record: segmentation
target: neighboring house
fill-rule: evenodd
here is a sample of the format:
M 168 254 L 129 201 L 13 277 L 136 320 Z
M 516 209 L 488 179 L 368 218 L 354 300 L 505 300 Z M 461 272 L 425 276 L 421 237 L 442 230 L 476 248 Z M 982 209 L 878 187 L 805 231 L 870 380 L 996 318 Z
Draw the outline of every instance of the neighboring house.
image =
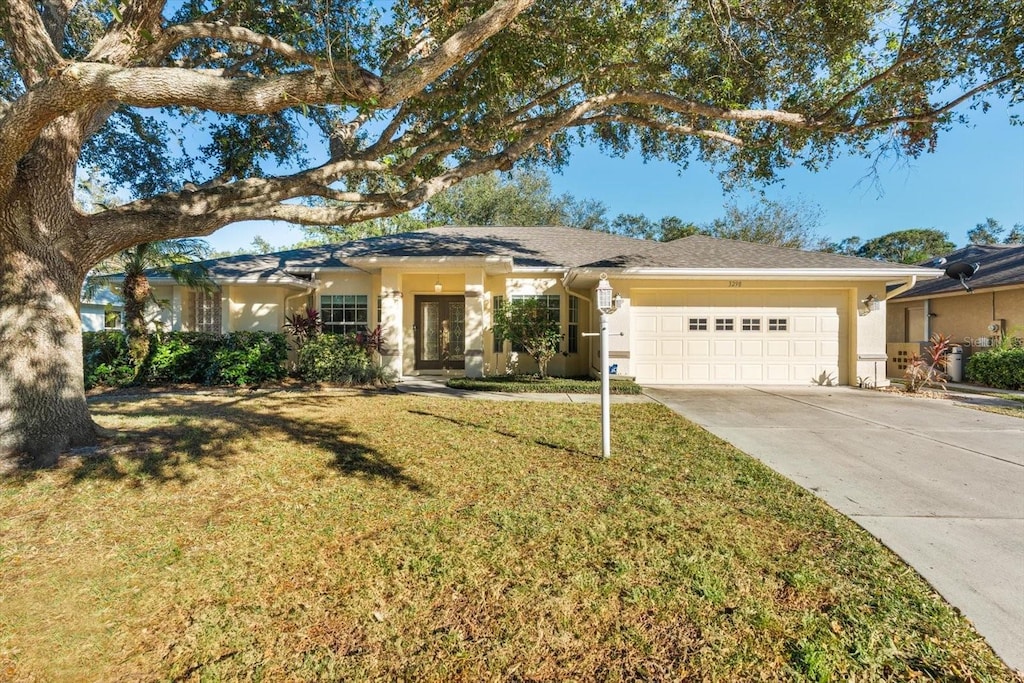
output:
M 1005 335 L 1024 339 L 1024 245 L 970 245 L 945 256 L 945 264 L 937 267 L 945 268 L 958 263 L 979 263 L 979 270 L 967 282 L 973 293 L 969 293 L 959 280 L 948 277 L 922 282 L 890 299 L 888 310 L 888 347 L 890 357 L 896 358 L 928 340 L 936 333 L 947 335 L 956 343 L 964 346 L 966 355 L 997 343 Z M 890 367 L 890 373 L 899 374 L 899 367 Z
M 123 306 L 120 297 L 106 289 L 99 289 L 89 296 L 83 296 L 80 305 L 80 316 L 83 331 L 101 331 L 105 329 L 122 329 L 122 316 Z
M 344 333 L 381 326 L 385 342 L 384 363 L 404 375 L 450 372 L 469 376 L 533 370 L 532 360 L 492 334 L 492 316 L 504 299 L 540 296 L 564 330 L 561 351 L 549 364 L 551 374 L 570 376 L 600 374 L 598 341 L 583 334 L 596 330 L 599 316 L 594 306 L 594 289 L 604 273 L 623 303 L 610 318 L 609 356 L 618 373 L 648 384 L 809 384 L 813 381 L 855 384 L 863 376 L 884 384 L 886 287 L 908 287 L 917 279 L 941 276 L 941 271 L 824 253 L 802 251 L 698 236 L 660 243 L 564 227 L 447 227 L 264 255 L 230 257 L 204 262 L 210 279 L 220 287 L 216 292 L 189 291 L 166 277 L 151 277 L 157 297 L 171 302 L 164 322 L 173 329 L 224 331 L 281 329 L 287 314 L 312 307 L 321 311 L 327 332 Z

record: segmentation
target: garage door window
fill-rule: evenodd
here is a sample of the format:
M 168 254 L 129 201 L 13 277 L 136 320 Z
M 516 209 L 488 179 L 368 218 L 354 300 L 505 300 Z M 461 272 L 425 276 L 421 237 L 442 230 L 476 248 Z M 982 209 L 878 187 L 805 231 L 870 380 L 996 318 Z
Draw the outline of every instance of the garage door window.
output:
M 768 318 L 768 327 L 769 331 L 788 331 L 788 318 Z
M 715 331 L 734 331 L 734 318 L 716 318 L 715 323 Z
M 708 328 L 708 318 L 689 318 L 689 331 L 706 331 Z
M 761 318 L 742 318 L 741 323 L 742 327 L 742 331 L 751 332 L 761 330 Z

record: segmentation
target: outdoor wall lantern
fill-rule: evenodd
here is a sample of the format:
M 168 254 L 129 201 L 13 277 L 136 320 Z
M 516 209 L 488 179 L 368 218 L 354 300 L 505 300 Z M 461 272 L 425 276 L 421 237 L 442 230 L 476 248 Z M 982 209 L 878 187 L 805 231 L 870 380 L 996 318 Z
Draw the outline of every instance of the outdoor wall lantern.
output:
M 434 287 L 434 289 L 435 293 L 439 293 L 442 291 L 443 287 L 438 275 L 435 282 Z
M 866 298 L 861 301 L 861 305 L 863 306 L 862 315 L 866 315 L 871 312 L 880 310 L 880 300 L 873 294 L 869 294 Z

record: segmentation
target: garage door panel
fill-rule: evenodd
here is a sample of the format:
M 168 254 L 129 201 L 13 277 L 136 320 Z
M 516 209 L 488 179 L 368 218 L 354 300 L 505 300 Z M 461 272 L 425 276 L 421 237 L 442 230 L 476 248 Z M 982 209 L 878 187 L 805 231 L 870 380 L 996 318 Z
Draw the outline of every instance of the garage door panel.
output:
M 715 356 L 724 356 L 734 358 L 737 356 L 737 340 L 714 340 L 713 345 L 713 352 Z
M 731 383 L 737 379 L 736 365 L 733 363 L 717 363 L 712 366 L 713 372 L 713 378 L 716 382 Z
M 739 368 L 739 377 L 743 382 L 758 383 L 763 382 L 765 367 L 761 364 L 742 364 L 738 366 Z
M 761 358 L 764 354 L 764 343 L 760 340 L 742 340 L 739 342 L 740 346 L 739 350 L 741 358 Z
M 635 342 L 637 357 L 640 358 L 656 358 L 658 355 L 658 343 L 656 339 L 642 339 Z
M 793 316 L 793 331 L 796 333 L 804 333 L 815 334 L 818 330 L 818 318 L 814 316 Z
M 685 344 L 686 353 L 687 357 L 694 358 L 707 358 L 711 356 L 711 347 L 710 340 L 704 339 L 699 340 L 687 340 Z
M 693 363 L 688 363 L 686 366 L 685 377 L 687 381 L 695 383 L 710 382 L 711 378 L 711 367 L 709 364 Z
M 687 383 L 808 384 L 825 374 L 838 378 L 839 357 L 840 315 L 845 309 L 845 293 L 813 291 L 755 291 L 657 292 L 653 290 L 631 296 L 631 309 L 638 324 L 633 333 L 633 367 L 639 381 L 646 383 Z M 691 319 L 706 319 L 707 330 L 690 330 Z
M 636 315 L 632 321 L 636 331 L 637 332 L 644 335 L 648 335 L 657 332 L 658 328 L 658 316 L 654 314 L 646 314 L 644 315 Z
M 799 340 L 792 340 L 791 349 L 791 356 L 796 359 L 807 358 L 815 358 L 818 354 L 818 343 L 815 339 Z
M 771 339 L 766 342 L 766 355 L 770 357 L 787 357 L 791 356 L 790 343 L 789 339 Z
M 683 339 L 666 339 L 659 342 L 658 347 L 660 357 L 664 359 L 682 359 L 684 355 L 683 352 Z

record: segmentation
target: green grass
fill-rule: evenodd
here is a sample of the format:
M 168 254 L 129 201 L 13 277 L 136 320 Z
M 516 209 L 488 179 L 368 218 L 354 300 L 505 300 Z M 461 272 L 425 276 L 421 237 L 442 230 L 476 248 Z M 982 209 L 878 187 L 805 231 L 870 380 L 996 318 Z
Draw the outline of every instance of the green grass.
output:
M 548 377 L 543 379 L 527 375 L 514 375 L 477 378 L 467 378 L 461 377 L 448 379 L 447 385 L 453 388 L 477 391 L 495 391 L 517 393 L 562 393 L 599 394 L 601 390 L 601 380 L 586 378 L 568 378 Z M 629 379 L 611 379 L 610 384 L 610 392 L 614 394 L 642 394 L 642 387 Z
M 0 680 L 624 680 L 1015 680 L 966 622 L 913 572 L 859 527 L 757 462 L 656 404 L 613 405 L 613 458 L 601 462 L 598 405 L 466 401 L 348 393 L 94 399 L 96 420 L 120 432 L 99 451 L 57 469 L 0 480 Z

